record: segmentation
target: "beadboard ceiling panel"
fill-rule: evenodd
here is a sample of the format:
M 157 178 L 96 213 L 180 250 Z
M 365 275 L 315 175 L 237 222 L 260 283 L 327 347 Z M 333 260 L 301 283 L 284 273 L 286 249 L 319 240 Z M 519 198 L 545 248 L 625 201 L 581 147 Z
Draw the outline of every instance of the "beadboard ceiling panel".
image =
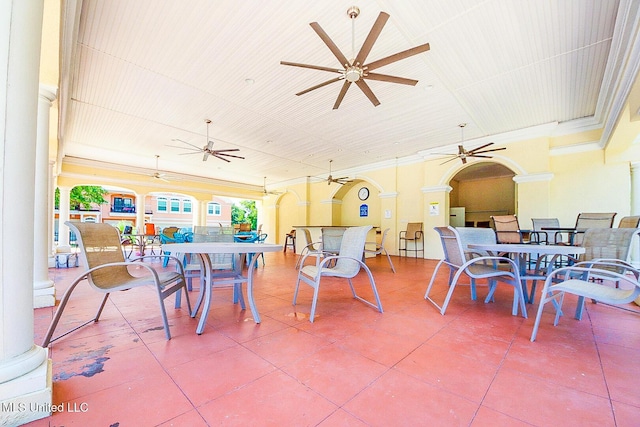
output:
M 637 37 L 633 25 L 637 8 L 629 5 L 630 0 L 403 0 L 367 0 L 356 4 L 362 12 L 353 23 L 346 14 L 352 0 L 297 1 L 171 0 L 102 1 L 83 0 L 77 36 L 66 51 L 75 53 L 62 73 L 72 76 L 68 94 L 61 94 L 62 109 L 61 150 L 65 156 L 152 169 L 158 154 L 162 170 L 261 186 L 266 175 L 271 184 L 311 176 L 326 176 L 330 159 L 337 173 L 361 170 L 371 164 L 417 155 L 430 150 L 451 150 L 462 140 L 458 124 L 466 122 L 465 143 L 547 123 L 571 124 L 587 117 L 601 126 L 611 100 Z M 294 94 L 337 76 L 330 72 L 280 65 L 280 60 L 338 68 L 340 63 L 308 24 L 316 21 L 349 59 L 358 51 L 381 10 L 391 15 L 368 57 L 367 63 L 427 42 L 432 50 L 380 68 L 376 72 L 419 80 L 416 86 L 366 80 L 381 104 L 375 108 L 355 84 L 351 86 L 338 110 L 331 109 L 342 86 L 342 80 L 300 96 Z M 186 155 L 179 139 L 198 146 L 206 145 L 206 119 L 210 119 L 209 136 L 216 148 L 238 148 L 244 158 L 227 163 L 211 157 L 204 163 L 201 155 Z

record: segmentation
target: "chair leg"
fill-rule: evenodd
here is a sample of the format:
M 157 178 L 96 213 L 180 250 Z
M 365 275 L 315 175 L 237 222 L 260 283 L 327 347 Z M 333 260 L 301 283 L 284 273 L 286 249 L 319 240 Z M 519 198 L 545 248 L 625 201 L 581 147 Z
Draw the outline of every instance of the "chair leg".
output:
M 52 338 L 60 319 L 73 291 L 81 281 L 86 279 L 85 274 L 75 280 L 64 293 L 61 299 L 58 307 L 46 334 L 42 346 L 47 347 L 51 343 L 73 332 L 90 323 L 94 323 L 98 321 L 109 296 L 109 292 L 105 294 L 94 318 L 76 327 L 71 329 L 60 335 L 54 338 Z
M 315 283 L 314 290 L 314 291 L 312 303 L 310 314 L 310 322 L 313 323 L 316 309 L 319 290 L 320 279 Z
M 166 309 L 164 305 L 164 300 L 161 289 L 158 289 L 158 294 L 159 302 L 163 324 L 165 332 L 165 336 L 167 340 L 171 340 L 171 335 L 169 327 L 169 325 L 167 317 Z
M 369 280 L 376 302 L 376 304 L 371 303 L 371 302 L 357 295 L 351 279 L 348 279 L 350 287 L 352 291 L 354 297 L 364 303 L 376 309 L 381 313 L 383 312 L 383 309 L 375 283 L 373 276 L 370 270 L 365 263 L 361 262 L 361 265 L 364 271 L 367 273 Z
M 396 271 L 395 268 L 393 264 L 390 256 L 386 249 L 384 249 L 385 254 L 387 258 L 393 272 L 395 275 Z

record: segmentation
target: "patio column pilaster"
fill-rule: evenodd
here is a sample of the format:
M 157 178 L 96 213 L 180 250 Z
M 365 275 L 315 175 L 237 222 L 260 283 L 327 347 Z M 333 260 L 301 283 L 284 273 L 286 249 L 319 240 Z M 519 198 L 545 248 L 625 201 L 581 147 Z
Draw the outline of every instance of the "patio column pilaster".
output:
M 632 163 L 630 172 L 631 178 L 631 207 L 630 214 L 635 216 L 636 215 L 640 215 L 640 163 Z
M 69 246 L 69 235 L 70 231 L 68 226 L 64 222 L 69 221 L 70 217 L 70 194 L 71 188 L 67 187 L 59 186 L 59 198 L 58 231 L 58 247 L 63 246 Z
M 49 211 L 48 206 L 50 185 L 49 148 L 49 132 L 50 110 L 52 103 L 56 97 L 56 88 L 40 85 L 38 100 L 37 134 L 36 145 L 36 158 L 34 194 L 34 221 L 33 225 L 34 237 L 34 308 L 55 306 L 55 293 L 54 282 L 49 279 L 48 271 L 49 265 L 49 258 L 53 258 L 49 244 Z
M 198 205 L 199 207 L 197 215 L 197 225 L 207 226 L 207 222 L 208 204 L 209 200 L 198 200 Z
M 33 276 L 34 268 L 34 196 L 36 156 L 39 66 L 44 1 L 7 0 L 0 2 L 0 120 L 0 203 L 0 270 L 0 379 L 0 425 L 19 425 L 50 415 L 52 395 L 51 366 L 47 350 L 34 344 Z
M 630 203 L 631 201 L 630 212 L 631 215 L 640 215 L 640 163 L 633 163 L 630 165 L 631 187 Z M 640 264 L 640 245 L 638 244 L 639 238 L 635 237 L 634 239 L 637 243 L 632 243 L 630 257 L 632 263 L 636 266 Z
M 145 202 L 146 194 L 140 193 L 136 193 L 136 220 L 137 230 L 138 234 L 145 234 Z

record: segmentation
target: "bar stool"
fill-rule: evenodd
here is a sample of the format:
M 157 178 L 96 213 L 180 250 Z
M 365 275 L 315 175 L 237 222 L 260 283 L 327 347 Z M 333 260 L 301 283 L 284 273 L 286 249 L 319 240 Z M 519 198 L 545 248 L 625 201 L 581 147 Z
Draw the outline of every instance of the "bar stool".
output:
M 296 239 L 295 234 L 296 236 L 296 231 L 297 230 L 293 229 L 288 233 L 287 232 L 285 239 L 284 252 L 286 252 L 288 246 L 292 248 L 293 252 L 296 253 L 296 245 L 295 241 Z

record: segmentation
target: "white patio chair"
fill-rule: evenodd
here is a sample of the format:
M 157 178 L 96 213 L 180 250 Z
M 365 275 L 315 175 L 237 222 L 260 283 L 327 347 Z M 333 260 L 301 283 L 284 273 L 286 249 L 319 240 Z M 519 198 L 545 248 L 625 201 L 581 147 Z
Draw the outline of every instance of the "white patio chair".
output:
M 488 256 L 475 257 L 468 260 L 464 252 L 458 232 L 452 227 L 434 227 L 440 236 L 444 253 L 444 257 L 437 265 L 433 273 L 424 297 L 439 309 L 440 313 L 444 315 L 456 286 L 463 273 L 470 278 L 471 296 L 472 300 L 476 300 L 476 279 L 487 279 L 489 283 L 489 291 L 484 303 L 492 302 L 498 281 L 511 285 L 514 289 L 512 312 L 514 316 L 518 314 L 518 307 L 520 307 L 523 317 L 527 318 L 523 289 L 517 265 L 513 260 L 504 257 Z M 449 281 L 449 290 L 441 306 L 431 298 L 430 294 L 439 270 L 442 265 L 447 266 L 450 270 Z M 497 269 L 497 262 L 508 263 L 509 270 Z
M 127 262 L 121 247 L 121 241 L 119 231 L 114 227 L 105 223 L 84 223 L 68 221 L 64 223 L 76 234 L 82 260 L 87 269 L 73 281 L 63 296 L 43 342 L 43 347 L 47 347 L 52 342 L 90 323 L 98 321 L 111 292 L 124 291 L 138 287 L 152 285 L 159 301 L 161 315 L 167 341 L 171 336 L 164 301 L 169 296 L 176 293 L 175 309 L 181 306 L 181 292 L 184 290 L 189 312 L 191 308 L 181 261 L 175 257 L 171 256 L 177 263 L 177 271 L 158 272 L 151 264 L 140 262 Z M 59 321 L 74 289 L 85 279 L 93 289 L 105 294 L 94 318 L 56 337 L 52 338 Z M 145 272 L 144 276 L 132 276 L 127 267 L 134 266 Z M 137 258 L 132 261 L 155 256 L 150 255 Z
M 375 242 L 365 242 L 365 248 L 364 250 L 365 254 L 377 255 L 381 254 L 385 254 L 392 270 L 394 274 L 396 272 L 390 256 L 388 252 L 385 247 L 385 242 L 390 228 L 386 228 L 383 233 L 380 244 L 378 244 Z M 376 249 L 367 249 L 367 245 L 374 245 Z
M 322 277 L 338 277 L 347 279 L 352 292 L 353 297 L 376 309 L 382 314 L 383 310 L 374 279 L 369 269 L 363 261 L 364 246 L 367 234 L 372 226 L 348 227 L 342 237 L 338 255 L 327 256 L 321 259 L 316 257 L 316 264 L 305 265 L 305 260 L 314 254 L 309 253 L 302 259 L 293 299 L 293 305 L 296 305 L 300 282 L 305 282 L 314 289 L 309 321 L 313 323 L 315 314 L 320 284 Z M 352 280 L 362 269 L 366 272 L 377 304 L 370 302 L 357 295 Z
M 617 262 L 610 260 L 608 261 L 587 261 L 554 270 L 546 279 L 542 294 L 542 298 L 537 313 L 530 341 L 535 341 L 545 304 L 551 301 L 555 309 L 554 327 L 558 325 L 559 318 L 563 315 L 562 308 L 565 294 L 570 293 L 578 296 L 575 318 L 580 321 L 584 307 L 586 297 L 598 302 L 618 306 L 630 303 L 640 296 L 639 270 L 621 260 Z M 617 283 L 615 287 L 592 280 L 595 278 Z M 563 277 L 567 279 L 555 284 L 554 280 L 558 277 Z

